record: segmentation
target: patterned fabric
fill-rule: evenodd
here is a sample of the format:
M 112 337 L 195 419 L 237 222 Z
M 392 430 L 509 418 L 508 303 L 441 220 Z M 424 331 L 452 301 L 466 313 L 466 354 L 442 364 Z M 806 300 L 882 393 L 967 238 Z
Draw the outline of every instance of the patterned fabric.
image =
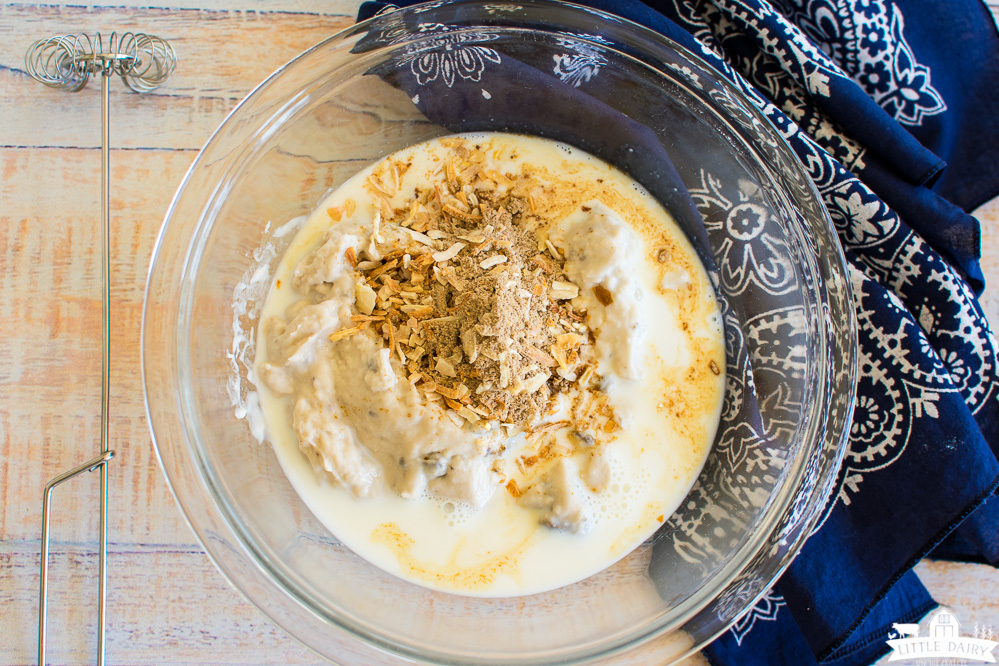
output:
M 931 4 L 908 0 L 635 0 L 589 0 L 585 3 L 647 26 L 696 53 L 742 91 L 784 137 L 821 194 L 846 255 L 859 328 L 859 379 L 848 450 L 821 524 L 777 584 L 707 651 L 714 664 L 865 664 L 884 652 L 891 623 L 914 621 L 934 604 L 909 568 L 927 553 L 999 564 L 999 431 L 999 349 L 975 295 L 984 287 L 979 265 L 979 223 L 964 211 L 999 192 L 999 121 L 976 114 L 999 88 L 999 42 L 987 11 L 975 0 Z M 729 327 L 729 393 L 716 452 L 736 474 L 781 466 L 781 452 L 769 444 L 793 432 L 795 355 L 805 316 L 801 309 L 776 307 L 783 295 L 797 289 L 793 267 L 783 263 L 780 235 L 771 232 L 758 193 L 673 152 L 664 160 L 640 130 L 607 123 L 600 100 L 617 93 L 606 77 L 601 35 L 581 35 L 549 62 L 524 64 L 488 45 L 488 35 L 472 44 L 440 25 L 417 25 L 433 37 L 434 47 L 414 51 L 397 70 L 377 73 L 404 90 L 430 119 L 458 131 L 489 128 L 504 118 L 531 117 L 526 109 L 545 108 L 544 133 L 549 136 L 600 136 L 582 147 L 628 170 L 653 159 L 671 169 L 657 193 L 697 245 L 713 247 L 714 270 L 736 328 Z M 693 562 L 707 557 L 704 522 L 687 521 L 682 510 L 671 520 L 671 550 L 653 556 Z M 775 306 L 748 320 L 738 315 L 740 298 L 772 299 Z M 764 487 L 731 496 L 751 506 L 767 495 Z M 364 19 L 390 7 L 382 2 L 367 2 L 359 15 Z M 776 359 L 767 351 L 790 340 L 790 354 Z M 379 38 L 388 43 L 413 26 L 399 26 L 396 37 L 388 27 Z M 508 95 L 501 80 L 517 80 L 517 95 Z M 516 11 L 516 5 L 497 3 L 495 11 Z M 510 130 L 539 130 L 509 123 Z M 700 501 L 695 487 L 688 502 Z
M 786 602 L 776 590 L 771 590 L 720 639 L 714 642 L 706 651 L 713 664 L 743 664 L 764 663 L 773 665 L 784 664 L 796 666 L 815 665 L 817 661 L 799 626 L 788 611 Z M 876 618 L 887 618 L 896 623 L 914 623 L 936 606 L 919 581 L 915 573 L 910 571 L 899 580 L 877 605 L 867 621 L 855 630 L 849 649 L 828 655 L 821 663 L 830 666 L 844 666 L 872 662 L 885 652 L 886 635 Z

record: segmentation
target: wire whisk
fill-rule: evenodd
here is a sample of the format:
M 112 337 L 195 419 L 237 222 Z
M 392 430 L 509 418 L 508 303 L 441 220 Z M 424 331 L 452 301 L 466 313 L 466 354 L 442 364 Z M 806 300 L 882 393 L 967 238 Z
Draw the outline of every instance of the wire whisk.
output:
M 167 81 L 176 68 L 176 53 L 165 40 L 151 35 L 127 32 L 119 36 L 112 32 L 106 43 L 99 32 L 93 39 L 88 35 L 59 35 L 35 42 L 26 52 L 25 63 L 29 75 L 49 87 L 76 93 L 85 87 L 91 75 L 100 75 L 102 100 L 101 180 L 102 234 L 102 355 L 101 430 L 100 453 L 95 457 L 51 479 L 43 490 L 39 597 L 38 664 L 45 665 L 50 502 L 53 489 L 58 485 L 88 471 L 100 470 L 98 643 L 96 664 L 103 665 L 105 655 L 108 489 L 108 462 L 115 456 L 109 445 L 110 379 L 110 332 L 111 310 L 110 288 L 109 139 L 109 80 L 114 75 L 119 76 L 128 88 L 139 93 L 149 92 Z
M 84 89 L 91 74 L 100 73 L 120 76 L 127 87 L 138 93 L 149 92 L 166 82 L 172 75 L 176 66 L 176 55 L 169 43 L 158 37 L 141 33 L 126 32 L 119 36 L 113 32 L 107 40 L 106 49 L 102 35 L 59 35 L 37 41 L 26 51 L 25 62 L 27 71 L 33 78 L 50 87 L 75 92 Z

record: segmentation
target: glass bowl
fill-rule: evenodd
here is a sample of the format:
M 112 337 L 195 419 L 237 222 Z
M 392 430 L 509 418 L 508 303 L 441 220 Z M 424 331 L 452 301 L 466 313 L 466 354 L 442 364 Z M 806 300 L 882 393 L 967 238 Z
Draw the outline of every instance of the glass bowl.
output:
M 852 411 L 856 357 L 855 325 L 844 260 L 832 224 L 802 167 L 777 132 L 741 93 L 694 55 L 660 35 L 610 15 L 562 3 L 534 2 L 524 4 L 433 3 L 374 17 L 311 48 L 267 79 L 224 122 L 192 165 L 169 208 L 152 258 L 143 323 L 143 370 L 148 415 L 161 464 L 184 514 L 209 555 L 234 585 L 284 629 L 333 661 L 378 664 L 398 658 L 424 663 L 493 664 L 616 662 L 668 663 L 698 649 L 732 624 L 777 578 L 821 519 L 840 462 Z M 282 226 L 314 208 L 326 192 L 368 164 L 400 148 L 440 135 L 469 130 L 513 131 L 555 138 L 598 155 L 625 170 L 670 210 L 702 256 L 723 307 L 727 350 L 726 400 L 716 441 L 698 481 L 679 509 L 654 536 L 614 566 L 578 583 L 541 594 L 505 599 L 472 598 L 430 590 L 390 576 L 343 547 L 309 512 L 288 483 L 270 447 L 253 437 L 263 425 L 253 418 L 253 330 L 273 264 L 291 238 Z

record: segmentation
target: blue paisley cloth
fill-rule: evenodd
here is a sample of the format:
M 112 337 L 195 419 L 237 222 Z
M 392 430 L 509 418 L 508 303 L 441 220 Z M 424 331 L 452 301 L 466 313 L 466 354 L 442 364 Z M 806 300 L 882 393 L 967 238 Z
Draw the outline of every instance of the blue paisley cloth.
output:
M 999 349 L 977 299 L 985 285 L 980 267 L 980 226 L 968 212 L 999 194 L 999 114 L 992 112 L 999 89 L 999 36 L 990 13 L 979 0 L 648 0 L 584 0 L 582 4 L 618 15 L 663 34 L 699 56 L 745 94 L 786 140 L 815 184 L 834 223 L 847 260 L 859 330 L 859 379 L 848 448 L 823 520 L 777 583 L 725 633 L 704 650 L 714 665 L 866 664 L 885 654 L 892 623 L 914 623 L 936 605 L 910 568 L 924 556 L 999 565 Z M 502 116 L 525 117 L 524 107 L 545 108 L 548 135 L 601 136 L 598 144 L 581 146 L 629 171 L 642 172 L 644 140 L 640 130 L 601 122 L 601 57 L 598 53 L 567 55 L 542 69 L 512 62 L 485 46 L 418 56 L 382 77 L 409 93 L 427 117 L 458 132 L 504 124 Z M 734 231 L 719 275 L 729 294 L 761 286 L 772 293 L 781 288 L 781 266 L 754 265 L 751 250 L 739 244 L 739 232 L 756 224 L 746 192 L 727 191 L 723 183 L 674 157 L 662 187 L 652 188 L 697 245 L 708 235 Z M 515 67 L 516 95 L 495 88 L 484 98 L 479 81 L 489 67 Z M 365 2 L 358 20 L 413 3 Z M 426 95 L 418 102 L 421 86 L 457 91 L 467 84 L 468 95 Z M 693 540 L 675 549 L 697 549 Z M 508 130 L 531 130 L 508 123 Z

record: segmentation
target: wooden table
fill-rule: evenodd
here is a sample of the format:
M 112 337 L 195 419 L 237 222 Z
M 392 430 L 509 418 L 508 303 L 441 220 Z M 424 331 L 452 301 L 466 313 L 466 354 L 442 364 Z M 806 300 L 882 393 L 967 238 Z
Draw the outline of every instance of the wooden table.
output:
M 0 492 L 0 663 L 29 663 L 35 660 L 41 491 L 47 479 L 92 456 L 98 448 L 101 339 L 99 167 L 100 123 L 99 84 L 74 95 L 46 89 L 25 75 L 22 55 L 33 40 L 58 33 L 136 30 L 166 37 L 175 46 L 180 63 L 173 81 L 151 95 L 132 95 L 117 81 L 112 82 L 112 266 L 113 334 L 111 445 L 119 454 L 110 466 L 111 505 L 107 652 L 109 663 L 304 663 L 321 661 L 248 604 L 219 574 L 194 539 L 168 491 L 153 452 L 144 412 L 140 374 L 140 327 L 145 279 L 152 244 L 173 190 L 211 132 L 254 84 L 299 52 L 353 22 L 356 0 L 276 0 L 265 4 L 248 0 L 172 0 L 169 9 L 147 6 L 149 0 L 97 0 L 88 8 L 66 4 L 0 4 L 0 286 Z M 49 658 L 53 663 L 88 663 L 94 660 L 96 607 L 97 475 L 86 475 L 57 490 L 52 527 Z M 986 567 L 932 562 L 919 565 L 919 573 L 937 599 L 953 607 L 962 622 L 999 625 L 999 572 Z M 985 230 L 985 266 L 993 285 L 999 283 L 999 201 L 979 211 Z M 999 321 L 999 290 L 993 286 L 984 299 L 992 321 Z

